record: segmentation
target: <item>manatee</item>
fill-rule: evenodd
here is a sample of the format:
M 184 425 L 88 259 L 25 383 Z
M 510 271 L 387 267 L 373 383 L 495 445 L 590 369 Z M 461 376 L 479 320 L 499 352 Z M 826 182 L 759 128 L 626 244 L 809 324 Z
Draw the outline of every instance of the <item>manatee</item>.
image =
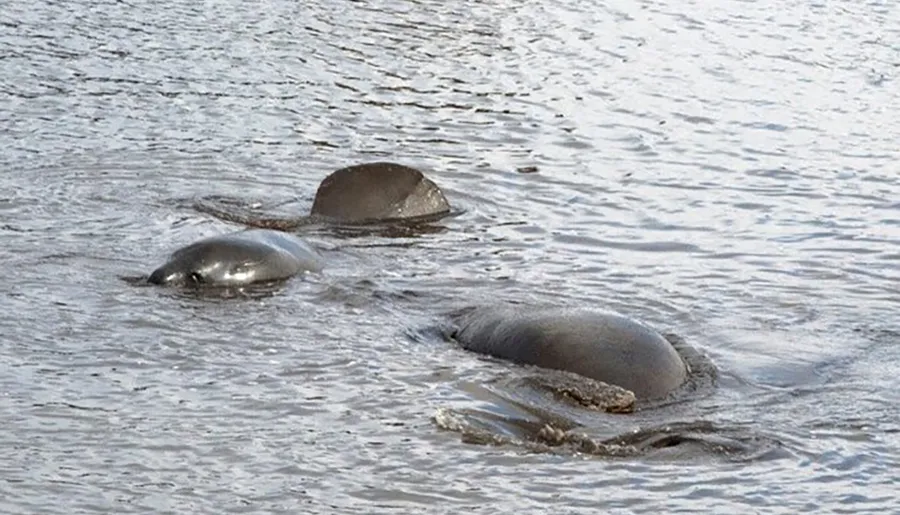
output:
M 345 222 L 356 222 L 393 220 L 429 217 L 447 214 L 451 207 L 439 187 L 419 170 L 403 165 L 386 162 L 377 162 L 346 167 L 333 172 L 320 183 L 311 211 L 313 215 L 318 215 Z
M 640 400 L 659 399 L 667 396 L 686 381 L 688 373 L 687 366 L 671 343 L 659 333 L 639 322 L 618 314 L 590 309 L 519 306 L 478 307 L 456 317 L 453 337 L 464 349 L 514 362 L 570 372 L 629 390 Z
M 360 225 L 384 222 L 409 221 L 433 221 L 449 214 L 451 208 L 444 194 L 436 184 L 417 169 L 391 162 L 373 162 L 341 168 L 327 176 L 318 187 L 310 214 L 291 218 L 273 218 L 254 212 L 236 210 L 234 202 L 225 202 L 214 199 L 202 199 L 195 203 L 195 209 L 221 219 L 249 226 L 283 230 L 291 230 L 313 223 L 333 223 L 345 225 Z
M 182 286 L 240 286 L 254 283 L 286 279 L 304 271 L 318 272 L 323 268 L 323 262 L 317 251 L 304 241 L 293 235 L 275 230 L 251 229 L 202 239 L 174 252 L 167 262 L 152 272 L 148 279 L 152 284 Z

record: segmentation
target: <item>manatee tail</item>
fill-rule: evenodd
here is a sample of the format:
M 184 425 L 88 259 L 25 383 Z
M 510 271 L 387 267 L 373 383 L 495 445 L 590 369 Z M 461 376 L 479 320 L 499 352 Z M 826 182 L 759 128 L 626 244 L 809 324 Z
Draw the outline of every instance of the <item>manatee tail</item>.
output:
M 210 215 L 221 220 L 251 227 L 286 231 L 290 231 L 308 223 L 307 217 L 291 218 L 274 218 L 264 217 L 235 202 L 217 197 L 204 197 L 194 202 L 193 207 L 196 211 Z

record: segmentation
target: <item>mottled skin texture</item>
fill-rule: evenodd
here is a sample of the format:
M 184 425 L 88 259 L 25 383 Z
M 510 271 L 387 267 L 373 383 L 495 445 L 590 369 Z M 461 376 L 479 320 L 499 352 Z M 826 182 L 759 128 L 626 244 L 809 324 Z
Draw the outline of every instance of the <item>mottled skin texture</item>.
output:
M 624 388 L 595 380 L 587 380 L 583 377 L 576 374 L 564 373 L 528 376 L 522 379 L 528 386 L 551 393 L 556 398 L 579 405 L 587 409 L 615 413 L 629 413 L 634 411 L 636 398 L 633 392 Z
M 640 323 L 616 314 L 583 309 L 522 307 L 477 308 L 457 319 L 458 329 L 453 335 L 463 348 L 515 362 L 571 372 L 632 391 L 639 400 L 662 398 L 678 388 L 687 378 L 686 366 L 674 348 L 663 336 Z
M 166 262 L 151 274 L 148 281 L 155 284 L 170 285 L 240 286 L 254 283 L 286 279 L 304 271 L 319 271 L 322 267 L 321 257 L 313 248 L 296 236 L 278 231 L 255 229 L 206 238 L 175 251 Z
M 269 218 L 257 212 L 245 212 L 232 206 L 227 208 L 203 199 L 194 204 L 197 210 L 224 220 L 249 226 L 290 231 L 311 223 L 329 222 L 348 225 L 362 225 L 390 221 L 430 221 L 450 214 L 450 205 L 440 188 L 420 171 L 411 167 L 389 162 L 375 162 L 346 167 L 333 172 L 320 183 L 310 214 L 291 218 Z

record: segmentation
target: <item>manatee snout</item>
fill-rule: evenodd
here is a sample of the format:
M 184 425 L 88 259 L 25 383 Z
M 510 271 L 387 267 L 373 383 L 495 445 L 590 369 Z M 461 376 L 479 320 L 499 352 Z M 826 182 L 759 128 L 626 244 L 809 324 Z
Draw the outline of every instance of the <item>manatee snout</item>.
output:
M 249 230 L 204 239 L 178 250 L 171 255 L 169 260 L 151 273 L 147 281 L 153 284 L 175 286 L 239 286 L 253 283 L 286 279 L 304 271 L 320 271 L 324 265 L 318 252 L 298 237 L 278 231 L 266 230 Z
M 199 282 L 200 275 L 180 267 L 178 263 L 169 262 L 154 270 L 147 279 L 149 283 L 157 285 L 170 285 L 174 286 L 187 284 L 189 277 L 192 282 Z

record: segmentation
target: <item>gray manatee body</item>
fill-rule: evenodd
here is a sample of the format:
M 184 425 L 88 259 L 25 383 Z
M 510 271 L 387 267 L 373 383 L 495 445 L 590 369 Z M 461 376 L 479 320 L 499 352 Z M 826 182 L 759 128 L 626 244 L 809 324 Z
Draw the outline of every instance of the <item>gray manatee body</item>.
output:
M 323 265 L 320 255 L 306 242 L 291 234 L 273 230 L 253 229 L 203 239 L 175 251 L 167 262 L 152 272 L 148 279 L 150 283 L 164 285 L 240 286 L 253 283 L 286 279 L 304 271 L 320 271 Z
M 665 397 L 684 383 L 687 378 L 687 367 L 671 343 L 658 333 L 639 322 L 617 314 L 584 309 L 520 307 L 490 307 L 478 308 L 457 318 L 458 328 L 454 336 L 463 348 L 515 362 L 571 372 L 630 390 L 639 399 L 655 399 Z
M 215 199 L 200 199 L 194 205 L 195 209 L 226 221 L 234 222 L 253 227 L 291 231 L 305 225 L 323 223 L 335 223 L 342 226 L 380 224 L 386 222 L 424 222 L 438 219 L 449 214 L 451 207 L 444 194 L 438 186 L 417 169 L 390 162 L 372 162 L 342 168 L 325 177 L 320 183 L 309 215 L 285 218 L 267 216 L 256 211 L 243 208 L 237 203 L 224 203 Z
M 450 205 L 439 187 L 419 170 L 403 165 L 386 162 L 374 162 L 342 168 L 327 176 L 319 185 L 311 211 L 312 215 L 318 215 L 346 222 L 383 221 L 388 220 L 411 219 L 444 215 L 450 212 Z

